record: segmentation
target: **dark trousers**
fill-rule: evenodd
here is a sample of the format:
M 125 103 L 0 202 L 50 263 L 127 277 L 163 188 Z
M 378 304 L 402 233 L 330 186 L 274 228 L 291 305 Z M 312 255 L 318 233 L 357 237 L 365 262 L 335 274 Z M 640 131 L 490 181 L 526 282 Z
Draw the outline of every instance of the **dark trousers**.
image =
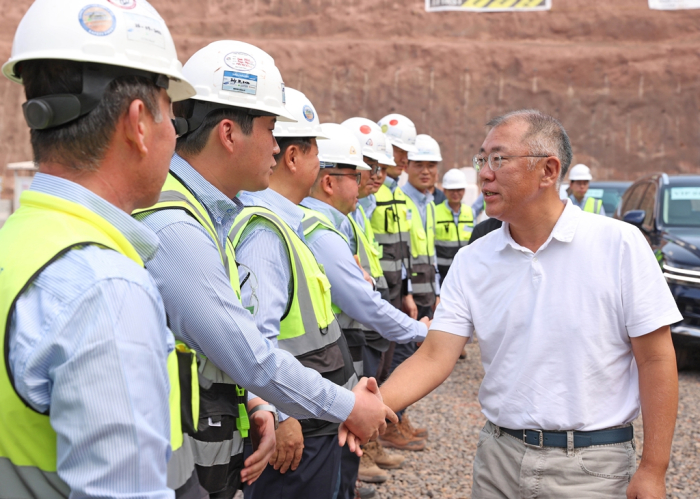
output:
M 376 377 L 379 381 L 379 371 L 381 366 L 382 352 L 379 351 L 367 345 L 363 345 L 362 349 L 363 369 L 363 373 L 360 375 L 367 377 Z
M 415 342 L 411 342 L 406 344 L 396 344 L 393 354 L 391 365 L 390 374 L 402 363 L 412 355 L 418 348 Z M 433 311 L 432 307 L 417 306 L 418 310 L 418 319 L 425 317 L 432 319 L 433 315 Z M 396 412 L 400 419 L 404 411 L 404 410 Z
M 244 486 L 244 499 L 333 499 L 338 488 L 341 463 L 342 450 L 339 445 L 337 435 L 305 437 L 302 458 L 297 469 L 293 471 L 289 469 L 284 475 L 268 464 L 260 477 L 250 486 Z M 252 453 L 251 445 L 246 445 L 245 454 L 246 460 Z
M 340 489 L 339 490 L 338 499 L 354 499 L 355 495 L 355 487 L 359 471 L 360 458 L 349 450 L 347 445 L 342 448 Z

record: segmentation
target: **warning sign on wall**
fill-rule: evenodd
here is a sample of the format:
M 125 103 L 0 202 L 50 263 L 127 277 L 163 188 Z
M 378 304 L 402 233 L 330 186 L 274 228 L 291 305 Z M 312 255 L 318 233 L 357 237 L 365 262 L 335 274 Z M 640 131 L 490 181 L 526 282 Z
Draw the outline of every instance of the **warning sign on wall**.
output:
M 518 12 L 548 10 L 551 9 L 551 0 L 448 0 L 426 0 L 426 11 L 430 12 L 441 11 L 460 11 L 483 12 Z M 684 0 L 676 0 L 681 2 Z
M 649 0 L 649 8 L 656 10 L 672 10 L 695 9 L 700 9 L 700 0 Z

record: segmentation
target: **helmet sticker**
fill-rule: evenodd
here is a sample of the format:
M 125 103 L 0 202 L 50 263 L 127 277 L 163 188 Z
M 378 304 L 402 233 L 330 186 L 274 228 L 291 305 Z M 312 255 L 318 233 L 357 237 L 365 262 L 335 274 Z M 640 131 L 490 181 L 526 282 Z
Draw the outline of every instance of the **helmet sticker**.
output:
M 161 48 L 165 48 L 166 44 L 164 33 L 166 29 L 161 20 L 148 17 L 136 14 L 129 13 L 124 15 L 128 23 L 127 32 L 127 37 L 129 40 L 141 43 L 143 42 L 155 45 Z
M 132 9 L 136 7 L 136 0 L 108 0 L 108 2 L 118 7 L 125 9 Z
M 307 121 L 311 122 L 315 119 L 315 114 L 313 110 L 309 105 L 305 105 L 303 108 L 303 113 L 304 117 Z
M 243 72 L 248 72 L 255 68 L 257 64 L 256 60 L 253 57 L 246 53 L 240 52 L 231 52 L 225 56 L 224 60 L 225 64 L 236 71 Z
M 392 119 L 391 121 L 390 119 L 389 125 L 392 126 L 397 126 L 399 122 L 398 121 L 397 119 Z
M 360 132 L 363 134 L 370 134 L 371 132 L 371 128 L 367 125 L 362 125 L 360 128 Z
M 222 85 L 222 90 L 243 93 L 251 95 L 256 95 L 257 91 L 257 76 L 244 73 L 240 73 L 232 71 L 224 71 L 224 75 Z
M 385 124 L 381 126 L 381 129 L 383 133 L 387 133 L 388 129 L 388 126 Z
M 374 145 L 372 139 L 370 138 L 366 141 L 366 145 L 372 147 Z
M 284 82 L 281 82 L 282 98 L 282 104 L 285 105 L 286 105 L 286 95 Z
M 354 146 L 351 146 L 349 152 L 350 155 L 356 155 L 357 153 L 356 148 L 355 150 Z
M 110 34 L 114 31 L 116 23 L 116 19 L 112 12 L 107 8 L 97 5 L 87 5 L 79 12 L 79 21 L 84 30 L 92 35 L 99 36 L 106 36 Z

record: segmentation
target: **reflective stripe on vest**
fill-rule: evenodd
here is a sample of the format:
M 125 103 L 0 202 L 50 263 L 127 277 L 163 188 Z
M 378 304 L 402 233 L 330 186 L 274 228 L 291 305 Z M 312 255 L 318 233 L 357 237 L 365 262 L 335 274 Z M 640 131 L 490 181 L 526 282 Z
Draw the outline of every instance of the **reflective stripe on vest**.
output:
M 583 211 L 591 213 L 600 214 L 603 205 L 602 200 L 592 197 L 588 197 L 584 206 Z
M 68 496 L 70 492 L 67 485 L 56 475 L 56 435 L 50 424 L 48 413 L 40 414 L 23 401 L 15 389 L 11 371 L 7 364 L 10 323 L 13 309 L 18 298 L 44 268 L 71 249 L 87 245 L 97 245 L 120 253 L 143 267 L 142 259 L 123 234 L 106 220 L 83 206 L 51 195 L 26 190 L 21 196 L 19 209 L 8 220 L 0 231 L 0 317 L 2 328 L 0 340 L 3 350 L 0 374 L 0 499 L 42 499 Z M 171 389 L 169 400 L 171 424 L 171 445 L 174 456 L 182 448 L 181 404 L 180 382 L 192 371 L 180 373 L 175 349 L 168 357 L 167 366 Z M 188 479 L 194 471 L 193 466 L 184 472 Z M 197 411 L 194 405 L 187 408 L 188 412 Z
M 474 224 L 473 212 L 470 206 L 462 203 L 458 219 L 458 225 L 454 221 L 454 213 L 449 206 L 447 201 L 436 206 L 435 215 L 435 241 L 437 260 L 439 266 L 450 266 L 458 250 L 462 247 L 468 244 Z
M 363 231 L 354 219 L 348 215 L 355 238 L 356 244 L 356 255 L 359 259 L 361 265 L 366 272 L 374 278 L 378 290 L 387 288 L 386 280 L 384 277 L 379 256 L 380 252 L 378 243 L 373 239 L 369 239 L 367 231 Z M 360 206 L 360 212 L 364 219 L 365 226 L 367 229 L 369 222 Z M 374 234 L 369 226 L 369 236 Z
M 215 469 L 198 463 L 211 461 L 211 453 L 220 456 L 226 454 L 231 448 L 230 441 L 247 437 L 249 425 L 246 406 L 247 396 L 244 389 L 240 388 L 229 376 L 205 356 L 197 353 L 197 371 L 200 390 L 200 410 L 198 416 L 207 421 L 212 417 L 224 417 L 235 418 L 237 430 L 212 442 L 206 426 L 198 432 L 193 432 L 188 446 L 193 456 L 193 461 L 199 468 L 200 478 L 209 482 L 201 481 L 205 489 L 210 483 L 216 489 L 230 486 L 229 480 L 238 480 L 238 471 L 231 471 L 225 466 Z M 171 209 L 183 210 L 204 228 L 216 247 L 232 288 L 240 301 L 240 289 L 238 268 L 235 263 L 235 252 L 229 240 L 220 241 L 213 220 L 204 206 L 178 177 L 170 172 L 163 187 L 158 203 L 151 207 L 135 211 L 132 215 L 137 215 Z M 228 453 L 228 461 L 218 464 L 227 464 L 232 462 L 232 455 Z

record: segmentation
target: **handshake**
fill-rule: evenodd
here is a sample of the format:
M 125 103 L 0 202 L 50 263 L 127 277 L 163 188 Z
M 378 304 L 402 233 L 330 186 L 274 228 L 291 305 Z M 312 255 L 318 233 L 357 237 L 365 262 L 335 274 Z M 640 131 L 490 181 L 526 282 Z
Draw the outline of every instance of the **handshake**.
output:
M 363 377 L 352 390 L 355 395 L 355 403 L 352 411 L 345 422 L 340 425 L 339 432 L 339 443 L 341 447 L 347 444 L 351 452 L 361 456 L 362 452 L 360 445 L 375 439 L 378 435 L 383 434 L 387 427 L 387 419 L 392 422 L 398 422 L 398 417 L 389 407 L 384 404 L 376 379 Z

